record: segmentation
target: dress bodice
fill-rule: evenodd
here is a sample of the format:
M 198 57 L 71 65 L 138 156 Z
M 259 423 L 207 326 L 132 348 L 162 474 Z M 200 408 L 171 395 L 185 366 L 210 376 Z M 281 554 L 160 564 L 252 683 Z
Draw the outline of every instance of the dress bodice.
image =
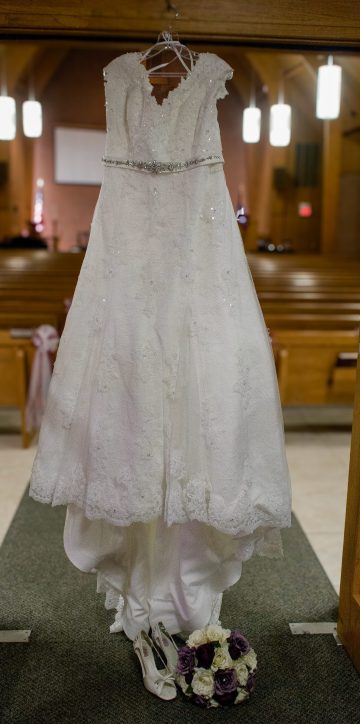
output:
M 110 165 L 121 165 L 125 162 L 156 163 L 160 170 L 182 170 L 187 164 L 223 162 L 222 150 L 216 103 L 219 98 L 224 98 L 228 93 L 224 82 L 233 77 L 233 69 L 228 63 L 214 53 L 199 53 L 192 72 L 187 76 L 181 78 L 179 83 L 160 104 L 152 93 L 152 88 L 147 70 L 141 62 L 141 52 L 128 52 L 114 59 L 103 70 L 105 87 L 107 136 L 103 161 Z

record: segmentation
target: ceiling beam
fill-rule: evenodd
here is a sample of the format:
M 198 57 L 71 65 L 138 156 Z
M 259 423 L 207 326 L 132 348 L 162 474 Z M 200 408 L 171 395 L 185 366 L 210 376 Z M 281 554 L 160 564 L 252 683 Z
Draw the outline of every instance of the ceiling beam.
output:
M 240 3 L 236 0 L 206 0 L 196 3 L 191 0 L 176 0 L 172 2 L 161 0 L 125 0 L 116 4 L 111 0 L 71 0 L 58 0 L 56 4 L 44 1 L 40 5 L 23 0 L 4 1 L 0 7 L 0 30 L 6 35 L 31 34 L 61 36 L 90 36 L 119 37 L 139 36 L 155 39 L 161 30 L 170 29 L 188 40 L 192 39 L 234 42 L 269 43 L 288 46 L 302 44 L 314 46 L 328 44 L 335 46 L 360 47 L 360 5 L 352 0 L 319 0 L 316 4 L 310 0 L 303 0 L 298 4 L 285 0 L 269 3 L 264 0 L 253 0 L 249 3 Z

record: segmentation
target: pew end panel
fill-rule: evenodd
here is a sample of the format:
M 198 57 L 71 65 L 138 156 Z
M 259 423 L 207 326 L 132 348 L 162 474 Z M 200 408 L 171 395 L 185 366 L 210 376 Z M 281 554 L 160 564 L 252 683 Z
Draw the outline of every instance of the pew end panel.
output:
M 26 449 L 29 445 L 32 437 L 32 433 L 28 432 L 26 426 L 26 407 L 30 373 L 34 355 L 34 348 L 31 339 L 25 338 L 12 338 L 10 332 L 6 330 L 0 330 L 0 405 L 4 407 L 14 407 L 20 410 L 22 447 Z
M 346 367 L 338 367 L 339 354 L 350 353 L 357 355 L 359 328 L 353 330 L 287 330 L 279 329 L 273 331 L 273 338 L 274 352 L 281 400 L 283 405 L 331 405 L 335 404 L 352 405 L 354 396 L 356 368 L 352 366 Z

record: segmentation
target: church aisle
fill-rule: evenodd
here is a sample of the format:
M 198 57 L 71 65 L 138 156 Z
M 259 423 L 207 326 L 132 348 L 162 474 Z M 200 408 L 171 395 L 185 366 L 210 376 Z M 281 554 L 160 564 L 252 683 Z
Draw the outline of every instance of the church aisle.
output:
M 44 724 L 50 722 L 108 724 L 131 721 L 140 724 L 214 721 L 214 712 L 197 709 L 180 695 L 170 703 L 157 699 L 143 689 L 139 664 L 125 635 L 108 633 L 114 615 L 104 609 L 104 596 L 96 594 L 95 577 L 80 573 L 67 560 L 62 547 L 61 535 L 64 523 L 64 509 L 39 506 L 25 494 L 0 552 L 0 563 L 2 627 L 7 628 L 32 628 L 30 644 L 0 645 L 0 675 L 3 695 L 1 721 L 5 724 Z M 285 559 L 281 560 L 253 559 L 246 563 L 240 583 L 225 593 L 221 618 L 224 626 L 237 625 L 247 636 L 258 654 L 259 670 L 257 687 L 253 696 L 239 711 L 231 708 L 222 712 L 223 720 L 264 723 L 274 722 L 356 724 L 360 705 L 359 678 L 343 647 L 337 645 L 333 636 L 291 636 L 288 624 L 294 621 L 336 621 L 338 598 L 295 518 L 292 528 L 284 532 Z

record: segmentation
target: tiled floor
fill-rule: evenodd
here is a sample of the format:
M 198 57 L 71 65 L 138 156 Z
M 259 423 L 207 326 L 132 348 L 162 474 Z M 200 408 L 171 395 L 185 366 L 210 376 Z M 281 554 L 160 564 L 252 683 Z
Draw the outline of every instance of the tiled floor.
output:
M 345 513 L 350 443 L 350 432 L 286 432 L 286 442 L 287 456 L 291 475 L 293 495 L 293 509 L 301 525 L 335 589 L 339 591 Z
M 293 509 L 335 589 L 339 589 L 350 446 L 352 410 L 348 408 L 315 409 L 287 408 L 284 412 L 286 447 L 293 492 Z M 18 433 L 18 417 L 16 411 L 2 410 L 0 416 L 0 545 L 4 537 L 27 485 L 36 448 L 35 442 L 26 450 L 21 449 L 21 439 Z
M 20 435 L 12 434 L 0 434 L 0 546 L 1 544 L 21 499 L 27 485 L 36 448 L 34 444 L 26 450 L 21 449 L 21 440 Z

